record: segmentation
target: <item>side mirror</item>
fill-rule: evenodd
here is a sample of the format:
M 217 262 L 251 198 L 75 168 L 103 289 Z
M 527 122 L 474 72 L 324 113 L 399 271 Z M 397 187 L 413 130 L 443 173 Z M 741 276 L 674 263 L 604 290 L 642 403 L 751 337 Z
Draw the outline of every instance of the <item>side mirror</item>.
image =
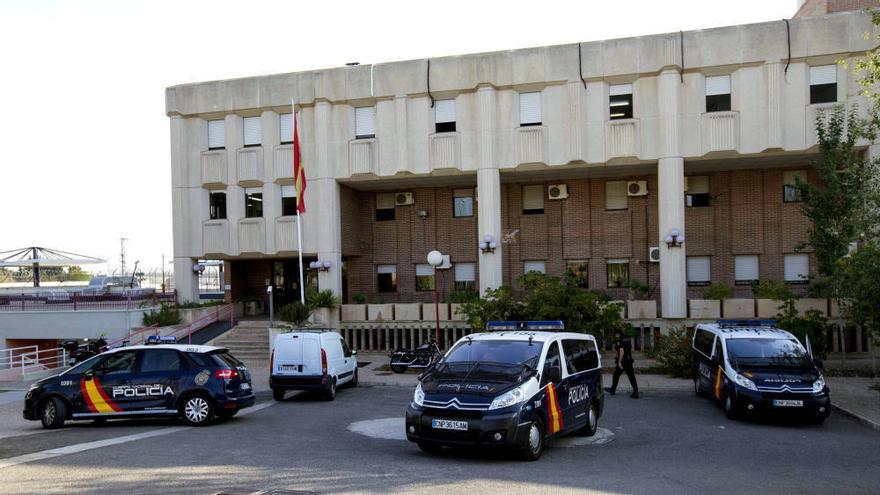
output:
M 358 351 L 356 350 L 352 350 L 350 351 L 352 356 L 356 356 L 358 353 Z
M 83 374 L 84 377 L 89 379 L 93 378 L 95 373 L 93 369 L 92 369 L 85 371 Z

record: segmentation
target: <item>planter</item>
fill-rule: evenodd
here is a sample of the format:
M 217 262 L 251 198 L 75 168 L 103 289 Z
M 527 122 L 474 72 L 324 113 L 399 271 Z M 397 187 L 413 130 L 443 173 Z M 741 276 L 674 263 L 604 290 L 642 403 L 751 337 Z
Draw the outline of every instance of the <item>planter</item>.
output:
M 723 318 L 755 318 L 755 304 L 754 299 L 727 299 L 723 301 Z
M 721 316 L 721 300 L 713 300 L 693 299 L 689 301 L 689 317 L 693 319 L 719 319 Z
M 436 321 L 435 306 L 433 303 L 423 303 L 421 307 L 422 321 Z M 449 321 L 449 305 L 446 303 L 441 303 L 438 305 L 439 309 L 440 321 Z
M 365 321 L 367 314 L 367 306 L 364 304 L 343 304 L 341 307 L 341 320 L 346 322 L 353 321 Z
M 462 311 L 463 304 L 457 303 L 451 303 L 450 306 L 450 321 L 462 321 L 466 320 L 466 315 Z
M 775 318 L 782 310 L 780 309 L 784 301 L 767 299 L 757 299 L 757 316 L 760 318 Z
M 394 320 L 393 310 L 394 304 L 368 304 L 368 320 L 372 321 Z
M 827 299 L 813 298 L 803 298 L 795 301 L 795 308 L 801 316 L 810 310 L 815 310 L 820 312 L 823 317 L 827 317 L 829 313 L 828 310 L 829 303 Z
M 407 304 L 394 304 L 394 321 L 419 321 L 421 318 L 421 305 L 418 303 L 411 303 Z
M 264 314 L 263 307 L 263 301 L 245 301 L 244 304 L 244 316 L 255 316 Z
M 199 308 L 189 308 L 179 309 L 179 313 L 181 317 L 181 323 L 188 324 L 198 321 L 217 312 L 219 308 L 217 305 L 213 307 Z
M 314 325 L 329 328 L 338 328 L 339 324 L 339 315 L 337 309 L 323 308 L 317 308 L 312 311 L 309 319 Z
M 630 300 L 626 302 L 627 308 L 627 314 L 629 319 L 657 319 L 657 305 L 655 300 Z

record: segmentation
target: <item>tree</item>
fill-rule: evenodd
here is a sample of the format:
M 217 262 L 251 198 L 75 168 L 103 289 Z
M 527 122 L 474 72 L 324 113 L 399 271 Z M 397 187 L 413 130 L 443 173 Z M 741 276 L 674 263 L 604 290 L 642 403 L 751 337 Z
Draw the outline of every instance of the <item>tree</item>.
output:
M 78 266 L 72 266 L 68 268 L 67 275 L 67 280 L 72 281 L 87 281 L 91 278 L 90 274 L 82 270 L 82 268 Z

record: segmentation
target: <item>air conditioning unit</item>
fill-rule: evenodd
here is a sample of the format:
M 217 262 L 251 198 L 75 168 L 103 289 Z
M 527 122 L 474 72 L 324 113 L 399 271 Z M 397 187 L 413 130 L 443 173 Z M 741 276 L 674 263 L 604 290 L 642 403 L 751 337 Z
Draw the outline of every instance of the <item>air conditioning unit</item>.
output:
M 660 262 L 660 248 L 658 247 L 650 247 L 649 249 L 649 253 L 648 257 L 649 261 L 653 263 L 657 263 Z
M 443 255 L 443 259 L 442 263 L 438 266 L 437 265 L 437 269 L 450 269 L 452 266 L 450 258 L 450 255 Z
M 648 193 L 647 185 L 647 181 L 629 181 L 627 187 L 627 192 L 629 197 L 638 196 L 646 196 Z
M 395 194 L 395 206 L 403 206 L 410 205 L 414 204 L 414 196 L 412 192 L 399 192 Z
M 548 185 L 548 199 L 553 200 L 559 200 L 568 198 L 568 189 L 566 184 Z

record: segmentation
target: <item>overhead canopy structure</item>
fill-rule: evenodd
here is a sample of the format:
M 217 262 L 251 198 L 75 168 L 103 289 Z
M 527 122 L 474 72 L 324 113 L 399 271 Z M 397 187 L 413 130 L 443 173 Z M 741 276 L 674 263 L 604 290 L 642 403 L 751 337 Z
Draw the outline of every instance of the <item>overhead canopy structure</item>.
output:
M 40 287 L 40 267 L 59 267 L 106 263 L 103 259 L 52 249 L 36 246 L 0 252 L 0 267 L 16 267 L 31 266 L 33 270 L 33 287 Z

